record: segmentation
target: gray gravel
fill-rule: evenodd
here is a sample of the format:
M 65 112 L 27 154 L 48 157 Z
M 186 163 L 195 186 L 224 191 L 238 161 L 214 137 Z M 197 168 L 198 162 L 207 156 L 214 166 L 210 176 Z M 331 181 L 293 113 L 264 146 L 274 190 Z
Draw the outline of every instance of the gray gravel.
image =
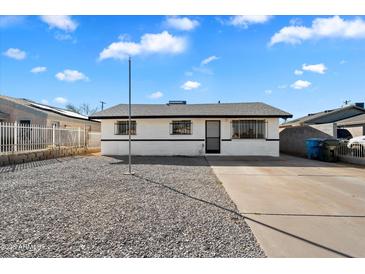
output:
M 117 158 L 94 156 L 85 156 L 42 161 L 0 169 L 0 257 L 261 257 L 265 256 L 244 220 L 235 213 L 236 208 L 211 170 L 204 158 L 172 157 L 136 157 L 134 166 L 135 176 L 122 175 L 127 169 L 125 158 Z

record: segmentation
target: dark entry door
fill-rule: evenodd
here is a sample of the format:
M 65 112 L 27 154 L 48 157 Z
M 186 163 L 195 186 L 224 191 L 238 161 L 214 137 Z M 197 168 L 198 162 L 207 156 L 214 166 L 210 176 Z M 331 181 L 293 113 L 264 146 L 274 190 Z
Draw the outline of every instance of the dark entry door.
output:
M 220 121 L 218 120 L 207 120 L 206 123 L 206 153 L 220 153 Z

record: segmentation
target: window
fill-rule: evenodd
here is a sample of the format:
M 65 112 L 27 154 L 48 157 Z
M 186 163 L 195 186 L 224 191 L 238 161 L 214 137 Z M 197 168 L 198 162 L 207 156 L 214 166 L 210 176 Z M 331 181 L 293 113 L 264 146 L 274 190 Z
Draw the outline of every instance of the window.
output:
M 119 122 L 115 123 L 115 135 L 127 135 L 129 134 L 128 127 L 129 125 L 129 121 L 117 121 Z M 131 121 L 131 135 L 136 135 L 136 121 Z
M 20 120 L 19 123 L 20 124 L 23 126 L 30 126 L 31 122 L 30 120 Z
M 191 135 L 192 133 L 192 122 L 189 120 L 182 120 L 180 121 L 172 121 L 171 126 L 170 134 L 175 135 Z
M 232 139 L 264 139 L 266 135 L 265 134 L 265 121 L 263 120 L 233 120 L 232 123 Z

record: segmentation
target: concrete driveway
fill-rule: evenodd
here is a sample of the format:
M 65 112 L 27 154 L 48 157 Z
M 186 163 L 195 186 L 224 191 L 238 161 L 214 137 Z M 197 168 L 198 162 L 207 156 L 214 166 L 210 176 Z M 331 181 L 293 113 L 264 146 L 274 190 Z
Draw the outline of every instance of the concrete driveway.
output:
M 208 158 L 210 165 L 241 213 L 247 218 L 246 220 L 267 256 L 272 257 L 365 257 L 365 168 L 339 164 L 327 163 L 288 156 L 282 156 L 278 158 L 248 157 L 244 158 L 230 157 L 212 157 Z

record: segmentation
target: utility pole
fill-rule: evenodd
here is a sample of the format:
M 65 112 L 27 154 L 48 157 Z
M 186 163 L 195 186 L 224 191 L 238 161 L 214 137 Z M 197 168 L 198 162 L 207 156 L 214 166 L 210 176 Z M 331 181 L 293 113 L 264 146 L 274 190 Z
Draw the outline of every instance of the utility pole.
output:
M 129 147 L 128 164 L 128 172 L 124 173 L 126 175 L 133 175 L 134 173 L 131 169 L 131 57 L 129 57 L 129 63 L 128 61 L 129 69 L 129 95 L 128 114 L 129 118 L 128 123 L 129 143 Z
M 352 100 L 350 100 L 346 100 L 343 102 L 346 107 L 351 101 Z
M 101 108 L 102 112 L 104 108 L 104 104 L 107 104 L 103 101 L 100 101 L 101 105 Z

